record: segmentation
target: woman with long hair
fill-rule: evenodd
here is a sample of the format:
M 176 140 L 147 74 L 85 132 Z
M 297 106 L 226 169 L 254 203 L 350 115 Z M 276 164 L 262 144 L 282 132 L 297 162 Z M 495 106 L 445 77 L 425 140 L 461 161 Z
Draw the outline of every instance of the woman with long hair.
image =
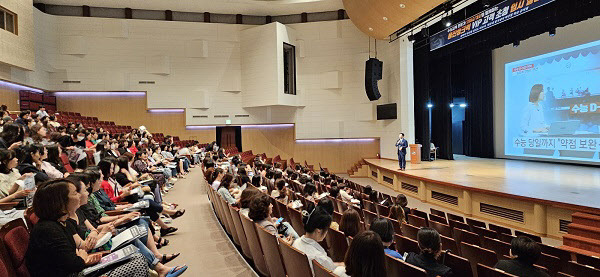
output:
M 352 241 L 346 253 L 344 261 L 344 266 L 337 267 L 334 271 L 334 274 L 340 277 L 386 277 L 387 275 L 385 261 L 384 246 L 378 234 L 372 231 L 366 231 L 357 235 Z

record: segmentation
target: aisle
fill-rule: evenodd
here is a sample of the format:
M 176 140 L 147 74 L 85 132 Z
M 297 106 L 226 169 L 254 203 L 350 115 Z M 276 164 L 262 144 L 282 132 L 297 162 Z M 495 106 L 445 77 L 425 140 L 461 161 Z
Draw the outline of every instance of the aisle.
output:
M 161 253 L 167 254 L 181 252 L 181 256 L 167 265 L 172 266 L 186 264 L 190 267 L 183 276 L 218 276 L 222 277 L 229 276 L 256 276 L 254 272 L 240 256 L 218 223 L 206 194 L 201 191 L 201 182 L 205 182 L 200 168 L 196 167 L 192 169 L 185 179 L 180 179 L 175 186 L 165 197 L 165 201 L 179 203 L 186 211 L 185 215 L 173 221 L 172 226 L 179 228 L 177 233 L 164 237 L 170 241 L 169 245 L 160 249 Z

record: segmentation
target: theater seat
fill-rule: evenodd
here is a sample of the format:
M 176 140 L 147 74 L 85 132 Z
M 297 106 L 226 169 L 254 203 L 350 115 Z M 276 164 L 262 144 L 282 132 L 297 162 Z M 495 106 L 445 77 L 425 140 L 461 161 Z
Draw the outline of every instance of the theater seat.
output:
M 338 275 L 336 275 L 331 271 L 325 268 L 319 263 L 315 260 L 313 260 L 312 263 L 314 271 L 314 277 L 335 277 Z
M 285 276 L 286 274 L 285 268 L 283 262 L 281 258 L 277 237 L 268 232 L 263 228 L 255 224 L 257 233 L 265 258 L 266 263 L 271 276 Z
M 29 273 L 25 263 L 25 257 L 29 242 L 29 233 L 24 222 L 20 217 L 4 225 L 0 230 L 0 238 L 1 242 L 5 247 L 9 256 L 10 256 L 12 268 L 15 270 L 16 276 L 22 277 L 29 276 Z
M 287 272 L 287 277 L 308 277 L 312 276 L 311 268 L 309 264 L 309 260 L 305 254 L 299 251 L 281 239 L 278 239 L 280 252 Z
M 480 264 L 477 264 L 477 276 L 480 277 L 518 277 L 516 276 L 497 269 Z

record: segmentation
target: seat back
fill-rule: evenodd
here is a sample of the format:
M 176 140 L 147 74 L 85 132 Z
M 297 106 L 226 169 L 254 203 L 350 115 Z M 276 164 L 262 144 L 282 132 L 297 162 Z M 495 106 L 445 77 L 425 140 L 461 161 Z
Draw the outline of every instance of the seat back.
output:
M 250 249 L 255 266 L 258 271 L 265 276 L 269 276 L 269 272 L 266 263 L 265 259 L 260 242 L 258 238 L 255 226 L 253 221 L 245 216 L 240 215 L 243 227 Z
M 12 266 L 17 276 L 30 276 L 25 262 L 25 258 L 29 242 L 29 233 L 25 225 L 25 222 L 20 218 L 13 220 L 3 226 L 0 230 L 0 244 L 4 245 L 10 260 Z
M 600 258 L 598 257 L 585 255 L 583 254 L 576 253 L 576 259 L 577 263 L 587 265 L 600 269 Z
M 446 218 L 446 213 L 440 210 L 435 209 L 431 208 L 430 209 L 431 214 L 433 214 L 441 217 Z
M 410 214 L 426 219 L 428 218 L 428 214 L 425 212 L 414 208 L 410 210 Z
M 439 234 L 442 235 L 449 237 L 452 237 L 453 235 L 451 227 L 449 225 L 435 221 L 430 221 L 429 223 L 430 227 L 438 231 Z
M 452 269 L 454 276 L 469 277 L 473 277 L 473 273 L 472 268 L 470 262 L 466 259 L 456 254 L 450 253 L 446 253 L 444 259 L 444 264 Z
M 465 223 L 453 220 L 449 219 L 451 220 L 448 220 L 449 226 L 453 229 L 460 229 L 470 231 L 471 229 L 469 225 Z
M 240 214 L 237 209 L 231 206 L 230 207 L 230 212 L 232 216 L 233 221 L 235 230 L 238 235 L 238 236 L 240 243 L 240 247 L 242 250 L 242 255 L 243 255 L 247 258 L 252 259 L 252 255 L 244 230 L 243 226 L 241 221 Z
M 16 272 L 15 274 L 13 267 L 12 269 L 12 263 L 11 259 L 4 246 L 0 242 L 0 276 L 16 276 Z
M 498 260 L 496 253 L 492 251 L 482 248 L 478 246 L 462 242 L 460 245 L 461 251 L 461 256 L 469 260 L 474 273 L 477 271 L 477 264 L 482 264 L 487 266 L 494 267 Z
M 427 221 L 425 218 L 411 214 L 408 214 L 407 217 L 407 221 L 412 225 L 420 228 L 421 227 L 428 227 L 427 222 Z
M 393 227 L 396 234 L 402 234 L 402 231 L 400 222 L 394 219 L 389 218 L 385 218 L 387 219 L 391 222 L 392 222 Z
M 555 276 L 561 269 L 560 259 L 557 257 L 542 253 L 541 254 L 539 258 L 535 264 L 536 265 L 546 268 L 546 269 L 550 275 L 551 276 Z
M 419 230 L 419 228 L 409 224 L 406 224 L 402 223 L 401 226 L 402 231 L 402 235 L 411 239 L 416 240 L 417 240 L 417 234 Z
M 407 263 L 403 261 L 390 256 L 386 254 L 385 260 L 387 271 L 388 276 L 394 276 L 426 277 L 427 275 L 426 271 L 422 269 Z
M 261 227 L 256 225 L 257 234 L 260 242 L 268 269 L 271 276 L 285 276 L 286 274 L 282 259 L 280 253 L 277 238 L 276 236 L 271 234 Z
M 600 276 L 600 269 L 596 269 L 590 266 L 584 265 L 573 261 L 569 261 L 568 264 L 567 268 L 561 271 L 574 276 L 585 276 L 583 277 L 592 276 Z
M 328 269 L 324 267 L 318 262 L 315 260 L 312 261 L 312 262 L 314 273 L 314 277 L 338 277 L 333 272 Z
M 237 231 L 236 232 L 235 227 L 230 209 L 232 207 L 227 202 L 223 200 L 223 205 L 225 217 L 228 223 L 229 227 L 230 234 L 232 237 L 233 241 L 236 246 L 240 246 L 240 239 L 239 239 Z
M 275 201 L 276 203 L 278 212 L 280 217 L 283 217 L 285 222 L 291 222 L 290 216 L 288 210 L 288 209 L 285 203 L 279 201 Z
M 377 209 L 377 214 L 382 217 L 387 217 L 390 213 L 390 208 L 379 204 L 377 203 L 375 203 L 376 211 Z
M 365 223 L 368 227 L 369 226 L 378 218 L 378 215 L 377 214 L 372 212 L 368 210 L 363 210 L 365 219 Z
M 568 266 L 568 262 L 572 260 L 570 252 L 566 250 L 544 244 L 539 244 L 541 248 L 542 253 L 543 253 L 560 258 L 560 265 L 561 271 L 562 271 L 566 270 Z
M 476 268 L 477 270 L 477 277 L 517 277 L 517 276 L 507 273 L 498 269 L 480 264 L 477 264 Z
M 474 226 L 480 227 L 484 229 L 487 229 L 486 223 L 481 221 L 470 218 L 466 218 L 466 222 L 469 226 L 473 227 Z
M 456 253 L 458 256 L 460 253 L 460 248 L 459 248 L 457 243 L 456 242 L 453 238 L 442 235 L 440 235 L 441 240 L 442 244 L 442 249 L 445 250 L 449 250 L 453 253 Z
M 465 223 L 464 217 L 450 213 L 447 213 L 447 219 L 450 220 L 459 221 L 457 222 Z
M 367 211 L 369 211 L 373 213 L 377 214 L 377 211 L 375 206 L 374 203 L 368 200 L 363 200 L 363 209 Z
M 472 225 L 471 227 L 471 231 L 479 235 L 481 239 L 482 238 L 484 237 L 493 238 L 497 238 L 498 234 L 497 232 L 487 229 L 477 226 Z
M 287 277 L 308 277 L 312 276 L 312 273 L 308 258 L 306 255 L 280 239 L 278 239 L 280 252 L 282 257 L 283 262 L 287 272 Z
M 532 234 L 517 230 L 515 230 L 515 236 L 525 236 L 530 238 L 536 242 L 541 243 L 542 243 L 541 237 L 537 235 Z
M 481 245 L 481 242 L 479 237 L 480 236 L 475 233 L 460 229 L 453 229 L 453 237 L 457 242 L 459 244 L 463 242 L 479 246 Z
M 508 243 L 495 239 L 487 237 L 483 237 L 481 238 L 482 242 L 482 247 L 484 248 L 495 252 L 497 256 L 498 260 L 503 260 L 505 256 L 509 256 L 510 255 L 510 251 L 511 245 Z
M 501 233 L 505 234 L 512 235 L 512 233 L 511 229 L 504 227 L 500 226 L 490 223 L 488 225 L 490 230 L 496 231 L 497 233 Z
M 301 236 L 305 234 L 303 222 L 302 224 L 302 216 L 300 211 L 289 207 L 288 211 L 290 218 L 290 223 L 299 236 Z
M 419 253 L 420 249 L 417 241 L 406 237 L 395 234 L 394 237 L 396 244 L 396 248 L 397 252 L 402 253 L 411 253 L 409 252 Z
M 509 234 L 502 233 L 498 233 L 498 239 L 502 241 L 510 244 L 514 238 L 516 238 L 517 237 Z
M 329 229 L 326 235 L 326 241 L 329 248 L 329 255 L 334 262 L 343 262 L 347 250 L 349 246 L 345 234 L 337 230 Z
M 447 219 L 444 217 L 439 216 L 434 214 L 429 214 L 429 221 L 430 227 L 432 221 L 445 224 L 447 225 L 448 223 Z

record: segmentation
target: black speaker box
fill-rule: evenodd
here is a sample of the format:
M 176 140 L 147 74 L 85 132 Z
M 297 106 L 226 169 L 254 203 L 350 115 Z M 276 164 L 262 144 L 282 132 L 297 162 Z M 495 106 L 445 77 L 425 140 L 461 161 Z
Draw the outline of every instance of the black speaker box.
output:
M 382 79 L 383 62 L 375 58 L 371 58 L 366 62 L 365 79 L 365 89 L 368 97 L 371 102 L 377 100 L 382 96 L 379 92 L 378 85 L 377 81 Z

